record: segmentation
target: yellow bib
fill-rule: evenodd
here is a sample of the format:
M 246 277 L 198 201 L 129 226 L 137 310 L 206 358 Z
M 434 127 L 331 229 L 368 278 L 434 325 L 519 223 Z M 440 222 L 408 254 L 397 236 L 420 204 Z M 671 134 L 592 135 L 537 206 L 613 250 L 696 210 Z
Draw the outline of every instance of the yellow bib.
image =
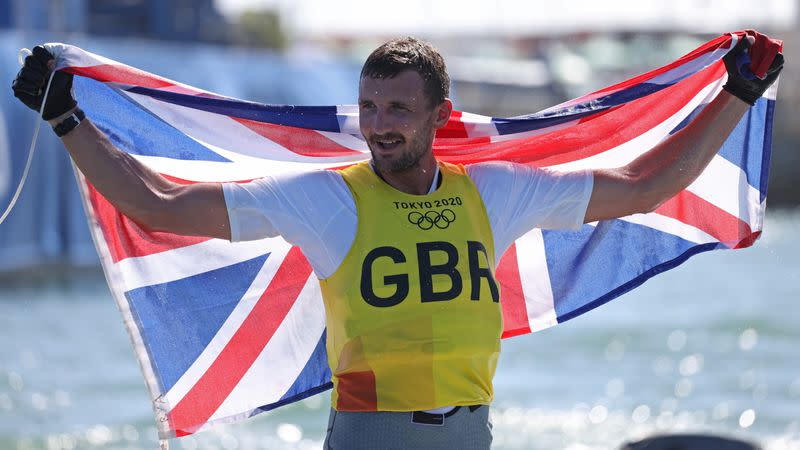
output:
M 341 265 L 333 275 L 320 282 L 326 310 L 327 350 L 333 381 L 332 406 L 339 411 L 408 411 L 433 409 L 438 407 L 489 403 L 493 397 L 492 381 L 499 354 L 502 325 L 498 286 L 495 280 L 493 239 L 486 210 L 476 188 L 462 166 L 440 163 L 441 186 L 430 195 L 410 195 L 394 189 L 379 178 L 366 162 L 340 171 L 353 194 L 358 216 L 357 233 L 352 246 Z

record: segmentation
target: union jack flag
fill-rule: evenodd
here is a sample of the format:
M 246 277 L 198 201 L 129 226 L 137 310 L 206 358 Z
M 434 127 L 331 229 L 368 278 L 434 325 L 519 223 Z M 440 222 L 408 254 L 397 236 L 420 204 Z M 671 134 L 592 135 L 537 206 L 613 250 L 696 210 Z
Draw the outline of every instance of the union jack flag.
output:
M 313 395 L 332 387 L 326 359 L 324 315 L 318 283 L 303 253 L 280 238 L 238 243 L 148 231 L 121 214 L 77 173 L 90 226 L 110 288 L 119 306 L 154 403 L 161 438 L 191 434 L 217 423 L 230 423 Z M 529 231 L 508 249 L 496 269 L 501 288 L 505 338 L 551 327 L 601 305 L 703 251 L 748 247 L 760 236 L 764 214 L 776 88 L 775 84 L 746 114 L 699 179 L 654 212 L 588 224 L 576 231 Z M 133 68 L 72 46 L 64 46 L 57 67 L 77 75 L 73 88 L 80 105 L 116 146 L 176 182 L 242 182 L 289 169 L 322 170 L 346 166 L 369 158 L 369 151 L 359 133 L 357 106 L 280 106 L 260 104 L 217 95 Z M 667 66 L 528 116 L 496 118 L 455 111 L 448 125 L 438 132 L 433 151 L 441 161 L 466 164 L 495 159 L 561 170 L 622 166 L 681 128 L 719 93 L 727 77 L 721 58 L 741 37 L 742 32 L 719 36 Z M 765 48 L 776 52 L 780 42 L 758 42 L 750 53 L 756 68 Z

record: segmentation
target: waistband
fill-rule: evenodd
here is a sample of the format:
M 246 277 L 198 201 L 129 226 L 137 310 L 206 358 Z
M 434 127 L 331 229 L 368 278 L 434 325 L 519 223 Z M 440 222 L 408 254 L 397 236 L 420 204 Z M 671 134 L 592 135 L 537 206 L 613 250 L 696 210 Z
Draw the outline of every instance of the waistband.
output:
M 462 408 L 461 406 L 457 406 L 445 413 L 440 414 L 423 411 L 415 411 L 411 413 L 411 421 L 418 424 L 433 425 L 440 426 L 444 425 L 445 419 L 457 413 Z M 464 406 L 464 408 L 468 408 L 469 412 L 473 412 L 485 405 L 478 404 L 474 405 Z

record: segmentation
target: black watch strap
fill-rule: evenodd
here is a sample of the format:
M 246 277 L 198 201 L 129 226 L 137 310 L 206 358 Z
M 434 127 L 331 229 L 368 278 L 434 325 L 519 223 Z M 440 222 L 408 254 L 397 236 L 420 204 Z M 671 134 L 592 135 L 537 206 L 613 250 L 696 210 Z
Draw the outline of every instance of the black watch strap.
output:
M 78 108 L 71 115 L 67 117 L 58 124 L 52 127 L 54 131 L 59 138 L 65 135 L 75 128 L 81 121 L 85 119 L 85 115 L 82 110 Z

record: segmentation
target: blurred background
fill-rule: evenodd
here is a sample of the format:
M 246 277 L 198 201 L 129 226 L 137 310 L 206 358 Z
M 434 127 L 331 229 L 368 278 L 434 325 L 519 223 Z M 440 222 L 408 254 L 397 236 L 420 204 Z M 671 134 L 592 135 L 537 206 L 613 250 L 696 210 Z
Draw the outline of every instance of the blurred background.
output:
M 494 2 L 462 0 L 383 2 L 293 0 L 0 0 L 0 86 L 0 168 L 0 206 L 5 209 L 21 176 L 36 117 L 11 96 L 10 84 L 19 68 L 17 51 L 43 42 L 62 41 L 160 75 L 224 95 L 272 104 L 355 104 L 360 66 L 370 51 L 385 40 L 407 34 L 425 38 L 441 49 L 451 74 L 454 103 L 458 109 L 497 117 L 532 113 L 668 63 L 724 32 L 751 27 L 785 41 L 786 68 L 781 76 L 775 117 L 768 214 L 762 239 L 749 249 L 700 255 L 596 311 L 546 331 L 505 341 L 496 383 L 497 400 L 492 411 L 497 449 L 605 449 L 658 433 L 701 432 L 736 437 L 772 449 L 800 449 L 800 244 L 795 236 L 800 222 L 800 191 L 794 185 L 800 168 L 800 50 L 799 8 L 797 0 L 677 0 L 670 2 L 501 0 Z M 155 448 L 157 441 L 149 398 L 116 307 L 102 275 L 66 152 L 46 128 L 40 136 L 30 175 L 15 210 L 0 227 L 0 449 Z M 327 416 L 328 394 L 322 394 L 239 424 L 172 441 L 173 448 L 321 448 Z

